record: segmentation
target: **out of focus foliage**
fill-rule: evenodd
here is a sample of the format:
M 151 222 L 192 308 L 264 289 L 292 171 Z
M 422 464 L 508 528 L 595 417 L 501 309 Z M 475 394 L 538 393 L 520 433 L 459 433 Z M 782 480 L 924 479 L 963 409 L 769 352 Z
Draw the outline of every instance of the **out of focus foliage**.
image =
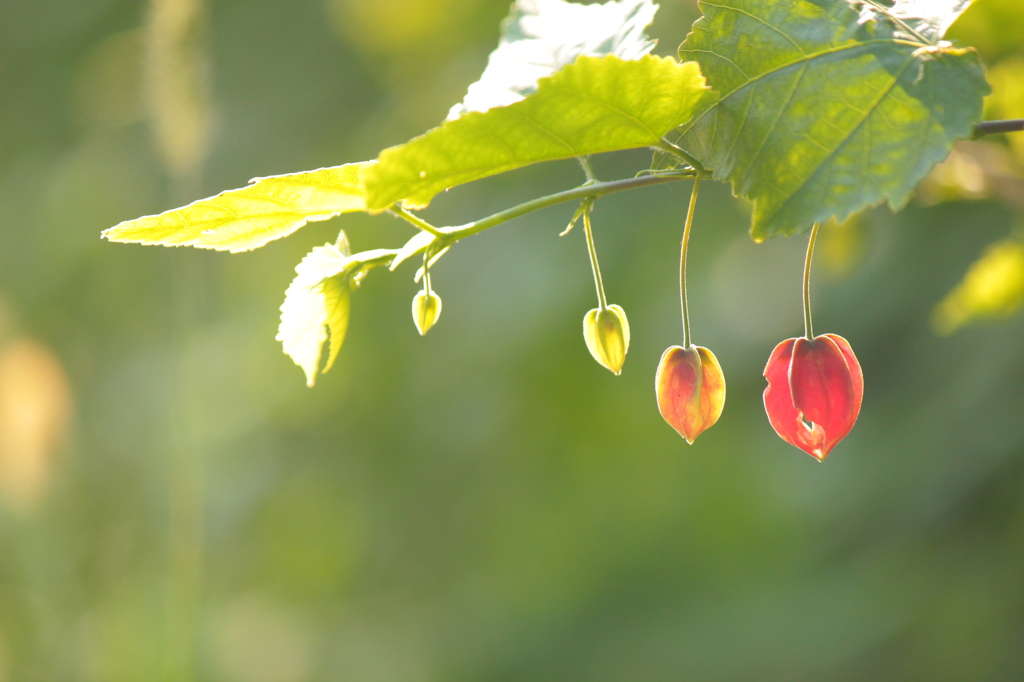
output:
M 581 230 L 557 239 L 573 207 L 539 212 L 467 242 L 430 271 L 446 307 L 440 325 L 421 338 L 409 319 L 412 278 L 379 277 L 362 286 L 339 365 L 308 391 L 274 339 L 278 301 L 302 255 L 336 237 L 339 225 L 322 221 L 255 253 L 238 255 L 108 244 L 97 231 L 265 176 L 368 158 L 437 124 L 483 70 L 507 0 L 367 0 L 208 2 L 200 13 L 180 3 L 199 40 L 181 40 L 199 121 L 208 127 L 189 163 L 171 161 L 153 132 L 153 7 L 140 0 L 42 0 L 0 4 L 0 438 L 0 680 L 299 682 L 319 680 L 1006 680 L 1024 673 L 1024 362 L 1021 315 L 940 338 L 929 327 L 930 312 L 992 244 L 1013 236 L 1023 211 L 1012 189 L 1021 176 L 1012 135 L 961 148 L 985 174 L 980 192 L 943 191 L 895 216 L 879 208 L 822 231 L 815 326 L 844 335 L 857 348 L 866 379 L 864 412 L 849 438 L 820 466 L 776 438 L 763 414 L 761 370 L 774 343 L 800 331 L 800 268 L 804 245 L 797 240 L 750 244 L 748 208 L 709 182 L 694 224 L 690 282 L 695 342 L 714 349 L 729 380 L 729 403 L 717 426 L 688 447 L 658 414 L 651 381 L 662 349 L 678 340 L 677 250 L 687 187 L 664 187 L 600 200 L 593 220 L 609 296 L 629 312 L 632 345 L 621 378 L 593 363 L 578 332 L 594 294 Z M 428 215 L 437 224 L 461 223 L 581 179 L 573 161 L 473 183 L 435 199 Z M 951 32 L 979 50 L 993 73 L 1024 56 L 1024 9 L 1017 0 L 977 0 Z M 353 215 L 344 223 L 355 248 L 403 244 L 410 229 L 397 221 Z M 698 13 L 692 2 L 662 2 L 656 54 L 672 54 Z M 648 154 L 594 160 L 601 177 L 618 177 L 644 167 Z
M 980 259 L 973 264 L 963 280 L 936 308 L 933 314 L 933 322 L 939 333 L 948 334 L 957 330 L 967 323 L 980 318 L 1004 318 L 1018 310 L 1024 303 L 1024 242 L 1018 237 L 1012 237 L 990 246 Z
M 997 197 L 1003 203 L 1017 210 L 1024 209 L 1024 134 L 1015 134 L 998 142 L 962 143 L 946 162 L 937 168 L 923 189 L 923 196 L 931 203 L 949 199 Z M 935 330 L 945 334 L 952 333 L 966 324 L 985 318 L 1004 318 L 1024 307 L 1024 262 L 1019 236 L 996 242 L 972 266 L 960 284 L 946 296 L 933 312 Z M 1007 37 L 1024 35 L 1024 14 L 1009 3 L 999 0 L 978 0 L 958 24 L 951 36 L 978 46 L 988 62 L 987 77 L 994 91 L 986 100 L 986 119 L 1024 119 L 1024 63 L 1019 46 L 1004 42 Z

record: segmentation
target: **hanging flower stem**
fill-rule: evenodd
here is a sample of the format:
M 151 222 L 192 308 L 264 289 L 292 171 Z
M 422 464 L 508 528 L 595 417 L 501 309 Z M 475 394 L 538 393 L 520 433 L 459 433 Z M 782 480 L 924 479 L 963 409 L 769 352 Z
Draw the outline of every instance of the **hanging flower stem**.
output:
M 429 250 L 424 251 L 423 274 L 424 290 L 428 298 L 432 294 L 430 273 L 429 268 Z
M 813 339 L 813 328 L 811 311 L 810 290 L 810 276 L 813 253 L 821 223 L 815 223 L 812 228 L 809 240 L 806 256 L 803 277 L 803 305 L 805 332 L 804 336 L 808 339 Z
M 680 266 L 680 296 L 683 330 L 683 348 L 687 349 L 692 348 L 686 284 L 686 274 L 688 247 L 698 194 L 701 177 L 697 176 L 694 181 L 685 224 L 681 247 Z
M 594 278 L 600 309 L 604 310 L 608 308 L 607 302 L 593 237 L 590 216 L 591 207 L 587 206 L 584 211 L 583 216 L 584 230 Z

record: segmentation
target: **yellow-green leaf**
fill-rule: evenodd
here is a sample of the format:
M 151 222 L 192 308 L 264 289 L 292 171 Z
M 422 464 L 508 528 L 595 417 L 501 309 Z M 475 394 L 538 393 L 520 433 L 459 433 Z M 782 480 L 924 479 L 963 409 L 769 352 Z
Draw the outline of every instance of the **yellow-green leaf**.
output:
M 333 363 L 341 347 L 348 325 L 350 297 L 350 285 L 346 270 L 351 261 L 334 245 L 329 244 L 313 249 L 296 268 L 297 275 L 288 288 L 281 312 L 280 326 L 276 339 L 282 343 L 284 350 L 305 372 L 308 386 L 313 386 L 319 370 L 323 345 L 330 339 L 327 362 L 323 372 L 327 371 Z
M 514 104 L 465 114 L 405 144 L 382 151 L 377 164 L 369 167 L 364 175 L 368 210 L 382 210 L 400 200 L 410 208 L 424 208 L 436 194 L 450 187 L 535 163 L 658 144 L 664 135 L 685 122 L 714 99 L 695 62 L 681 64 L 671 57 L 646 56 L 629 62 L 612 55 L 603 57 L 582 56 L 550 77 L 539 80 L 537 92 Z
M 173 246 L 189 246 L 234 252 L 246 251 L 260 247 L 273 240 L 287 236 L 311 221 L 326 220 L 342 213 L 366 210 L 360 175 L 369 163 L 357 163 L 294 174 L 257 178 L 244 188 L 231 190 L 155 216 L 147 216 L 123 222 L 105 231 L 102 236 L 112 241 Z

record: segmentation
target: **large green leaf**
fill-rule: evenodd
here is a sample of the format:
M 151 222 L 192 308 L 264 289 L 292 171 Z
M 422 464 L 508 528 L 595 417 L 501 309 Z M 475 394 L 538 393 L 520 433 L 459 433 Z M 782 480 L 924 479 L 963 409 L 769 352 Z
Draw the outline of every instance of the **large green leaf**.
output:
M 329 219 L 341 213 L 366 210 L 360 175 L 367 164 L 358 163 L 300 173 L 254 179 L 249 186 L 225 192 L 161 214 L 123 222 L 105 231 L 102 236 L 112 241 L 175 246 L 185 245 L 234 252 L 246 251 L 260 247 L 272 240 L 285 237 L 309 222 Z
M 281 309 L 281 321 L 276 339 L 282 343 L 284 351 L 305 371 L 308 386 L 312 387 L 320 370 L 322 347 L 330 338 L 328 357 L 323 372 L 327 371 L 333 363 L 341 347 L 348 326 L 350 305 L 350 279 L 347 273 L 350 263 L 348 256 L 338 246 L 327 244 L 314 248 L 296 267 L 297 275 L 288 288 Z
M 796 232 L 834 216 L 841 220 L 862 207 L 885 200 L 898 210 L 933 166 L 947 156 L 955 140 L 969 136 L 973 122 L 981 117 L 982 99 L 989 90 L 975 52 L 908 38 L 905 29 L 880 14 L 861 15 L 845 0 L 701 0 L 704 14 L 680 49 L 680 58 L 698 60 L 711 86 L 720 94 L 720 100 L 680 129 L 677 144 L 714 171 L 716 179 L 731 180 L 737 193 L 754 201 L 752 235 L 757 240 Z M 964 7 L 952 0 L 941 0 L 948 16 L 930 16 L 931 26 L 943 26 Z
M 595 56 L 615 55 L 625 60 L 635 60 L 649 53 L 656 44 L 644 34 L 644 29 L 653 19 L 659 7 L 650 0 L 612 0 L 603 4 L 584 5 L 562 0 L 517 0 L 502 25 L 502 35 L 497 49 L 491 53 L 486 69 L 479 80 L 470 86 L 463 102 L 452 107 L 448 119 L 454 119 L 470 111 L 485 111 L 496 106 L 505 106 L 521 100 L 536 90 L 538 79 L 549 76 L 575 61 L 580 55 Z
M 678 63 L 674 58 L 647 56 L 635 61 L 624 61 L 614 56 L 596 58 L 583 56 L 551 77 L 541 80 L 536 93 L 512 105 L 464 115 L 407 143 L 381 152 L 378 163 L 368 168 L 364 176 L 369 210 L 381 210 L 400 200 L 413 209 L 426 206 L 435 195 L 453 186 L 539 162 L 611 151 L 655 145 L 671 130 L 689 120 L 695 111 L 714 99 L 695 63 Z

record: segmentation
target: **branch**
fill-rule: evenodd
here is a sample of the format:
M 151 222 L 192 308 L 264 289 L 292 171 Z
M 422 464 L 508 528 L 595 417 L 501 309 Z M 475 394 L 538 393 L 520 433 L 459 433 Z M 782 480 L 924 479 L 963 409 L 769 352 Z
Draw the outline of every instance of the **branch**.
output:
M 983 121 L 975 124 L 972 139 L 978 139 L 985 136 L 995 134 L 1024 131 L 1024 119 L 1011 119 L 1009 120 Z
M 637 177 L 613 181 L 588 183 L 579 187 L 528 201 L 485 218 L 464 225 L 437 229 L 438 234 L 431 233 L 432 239 L 424 233 L 418 234 L 407 242 L 402 248 L 388 253 L 388 264 L 392 270 L 412 256 L 421 253 L 427 248 L 440 242 L 447 246 L 463 238 L 471 236 L 534 211 L 562 203 L 591 198 L 595 199 L 603 195 L 694 178 L 699 174 L 695 171 L 665 171 Z
M 620 180 L 594 183 L 532 200 L 480 220 L 463 225 L 443 230 L 453 241 L 470 236 L 531 212 L 561 203 L 589 198 L 597 198 L 608 194 L 693 178 L 698 174 L 693 171 L 658 173 Z

